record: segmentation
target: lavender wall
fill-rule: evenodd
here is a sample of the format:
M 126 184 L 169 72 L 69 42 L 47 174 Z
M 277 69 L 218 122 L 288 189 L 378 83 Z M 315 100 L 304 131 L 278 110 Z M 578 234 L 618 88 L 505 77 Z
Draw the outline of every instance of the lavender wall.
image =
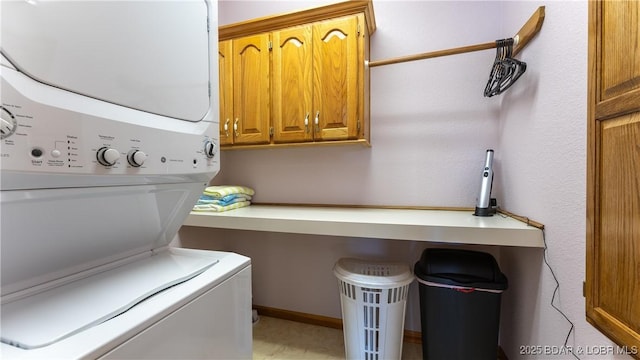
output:
M 584 359 L 628 359 L 627 355 L 616 355 L 615 345 L 585 321 L 585 300 L 582 293 L 582 286 L 585 279 L 586 229 L 586 155 L 588 2 L 554 1 L 540 4 L 547 6 L 544 26 L 538 37 L 520 56 L 528 62 L 529 67 L 518 88 L 514 88 L 502 98 L 498 147 L 501 151 L 503 205 L 509 210 L 538 220 L 546 226 L 547 258 L 561 286 L 554 302 L 576 326 L 567 343 Z M 562 346 L 571 326 L 550 304 L 556 284 L 550 271 L 544 262 L 542 251 L 503 247 L 501 251 L 501 266 L 510 276 L 511 294 L 505 297 L 501 344 L 511 359 L 519 357 L 522 345 Z M 522 2 L 503 2 L 505 28 L 517 28 L 518 18 L 527 12 Z M 529 358 L 575 359 L 571 354 L 557 355 L 552 352 Z M 598 347 L 608 348 L 603 353 Z

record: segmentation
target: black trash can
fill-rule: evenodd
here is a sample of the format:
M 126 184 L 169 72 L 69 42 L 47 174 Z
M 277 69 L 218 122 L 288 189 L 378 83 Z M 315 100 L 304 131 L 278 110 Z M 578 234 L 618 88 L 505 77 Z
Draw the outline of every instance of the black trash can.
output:
M 488 359 L 495 360 L 497 356 L 501 293 L 508 287 L 507 278 L 500 270 L 494 257 L 490 254 L 476 251 L 453 249 L 426 249 L 422 255 L 420 261 L 415 264 L 414 272 L 419 282 L 423 359 L 435 360 L 444 359 Z

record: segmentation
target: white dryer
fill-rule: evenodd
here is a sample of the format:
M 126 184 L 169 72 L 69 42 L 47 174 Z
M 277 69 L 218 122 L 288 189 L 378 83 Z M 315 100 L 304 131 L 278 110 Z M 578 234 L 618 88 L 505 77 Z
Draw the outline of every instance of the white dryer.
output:
M 69 359 L 81 358 L 146 359 L 248 359 L 252 354 L 250 259 L 234 253 L 174 248 L 168 246 L 211 177 L 219 172 L 218 123 L 217 4 L 214 0 L 146 1 L 59 1 L 27 0 L 0 3 L 0 81 L 0 256 L 1 296 L 0 315 L 0 357 L 4 359 L 24 358 Z

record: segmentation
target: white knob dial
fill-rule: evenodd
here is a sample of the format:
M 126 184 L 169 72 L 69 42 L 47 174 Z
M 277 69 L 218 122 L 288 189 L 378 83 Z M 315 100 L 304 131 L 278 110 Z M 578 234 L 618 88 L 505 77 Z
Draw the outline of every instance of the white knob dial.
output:
M 120 157 L 119 151 L 115 149 L 106 147 L 103 147 L 98 150 L 97 155 L 97 159 L 99 163 L 105 166 L 111 166 L 115 164 Z
M 212 158 L 214 157 L 217 150 L 217 148 L 216 143 L 210 140 L 209 140 L 205 142 L 205 144 L 204 148 L 205 154 L 208 158 Z
M 7 138 L 14 133 L 17 127 L 17 123 L 14 116 L 7 110 L 3 106 L 0 110 L 0 139 L 3 139 Z
M 147 154 L 139 150 L 132 150 L 127 154 L 127 159 L 130 165 L 134 167 L 139 167 L 143 165 L 147 157 Z

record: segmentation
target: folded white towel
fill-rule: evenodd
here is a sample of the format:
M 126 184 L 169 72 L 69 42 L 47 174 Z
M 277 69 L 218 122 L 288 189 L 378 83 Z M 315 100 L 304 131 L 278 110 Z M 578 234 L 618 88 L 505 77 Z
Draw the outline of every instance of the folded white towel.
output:
M 245 186 L 227 185 L 221 185 L 217 186 L 210 186 L 204 189 L 204 194 L 210 196 L 214 198 L 221 198 L 228 195 L 233 194 L 243 194 L 251 196 L 255 194 L 254 190 L 250 188 Z

